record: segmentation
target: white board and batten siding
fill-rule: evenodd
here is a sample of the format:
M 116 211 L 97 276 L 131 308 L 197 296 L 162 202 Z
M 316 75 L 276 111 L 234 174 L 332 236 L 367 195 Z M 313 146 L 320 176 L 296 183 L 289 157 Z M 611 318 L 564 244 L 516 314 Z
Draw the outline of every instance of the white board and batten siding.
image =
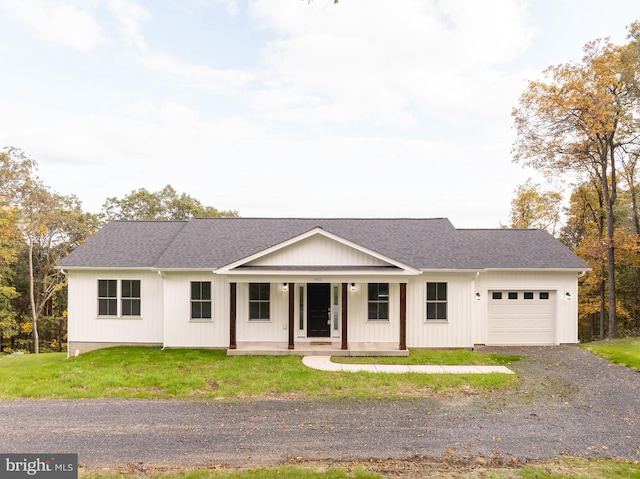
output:
M 99 271 L 73 270 L 68 272 L 69 291 L 68 312 L 68 342 L 126 343 L 138 343 L 163 344 L 163 305 L 162 301 L 163 293 L 162 279 L 156 272 L 124 270 L 107 270 Z M 141 315 L 137 317 L 98 317 L 98 303 L 97 298 L 98 280 L 129 280 L 141 280 Z
M 191 347 L 224 348 L 229 346 L 229 287 L 225 277 L 214 276 L 211 272 L 164 272 L 164 279 L 165 292 L 164 297 L 164 343 L 165 347 L 186 348 Z M 212 310 L 211 319 L 191 319 L 191 285 L 193 281 L 202 282 L 211 281 Z
M 480 294 L 480 300 L 476 301 L 474 314 L 478 319 L 475 330 L 476 344 L 499 345 L 552 345 L 578 342 L 576 325 L 578 292 L 576 272 L 543 272 L 539 271 L 519 272 L 496 271 L 480 274 L 475 283 L 475 292 Z
M 473 274 L 468 272 L 456 273 L 431 273 L 425 272 L 419 276 L 411 278 L 407 287 L 407 347 L 412 348 L 467 348 L 473 346 L 472 328 L 474 319 L 472 313 L 472 305 L 471 298 L 473 294 L 472 283 Z M 426 286 L 427 282 L 447 283 L 447 320 L 426 320 Z
M 397 342 L 399 339 L 399 303 L 399 283 L 389 282 L 389 316 L 388 320 L 372 320 L 368 319 L 368 282 L 383 282 L 378 279 L 372 277 L 366 282 L 355 283 L 355 291 L 348 291 L 348 338 L 349 342 Z
M 289 292 L 282 290 L 282 282 L 270 282 L 270 289 L 269 320 L 249 320 L 249 282 L 238 282 L 236 292 L 236 336 L 238 341 L 265 342 L 288 342 L 288 336 Z M 269 282 L 263 277 L 257 277 L 253 282 Z
M 261 257 L 247 264 L 247 266 L 335 266 L 387 266 L 389 263 L 349 246 L 321 235 L 317 234 L 284 248 Z

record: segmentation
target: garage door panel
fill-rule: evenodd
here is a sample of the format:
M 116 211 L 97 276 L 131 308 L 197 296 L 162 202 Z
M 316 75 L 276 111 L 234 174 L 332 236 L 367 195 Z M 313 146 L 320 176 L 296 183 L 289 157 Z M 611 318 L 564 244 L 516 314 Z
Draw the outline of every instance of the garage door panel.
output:
M 488 343 L 501 345 L 514 344 L 555 344 L 554 328 L 555 320 L 553 295 L 549 292 L 548 299 L 540 299 L 539 292 L 535 292 L 532 299 L 524 299 L 524 291 L 512 291 L 502 291 L 501 299 L 494 299 L 494 291 L 489 291 L 488 320 Z M 518 299 L 508 299 L 508 292 L 517 293 Z

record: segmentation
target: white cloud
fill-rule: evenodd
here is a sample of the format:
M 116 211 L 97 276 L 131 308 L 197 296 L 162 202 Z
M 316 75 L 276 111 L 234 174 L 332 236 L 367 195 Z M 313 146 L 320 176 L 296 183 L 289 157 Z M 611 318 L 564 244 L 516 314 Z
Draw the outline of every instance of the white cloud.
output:
M 101 27 L 91 14 L 70 2 L 49 2 L 38 0 L 5 0 L 0 7 L 10 18 L 44 40 L 83 51 L 91 50 L 103 41 Z
M 254 74 L 239 70 L 222 70 L 199 64 L 191 64 L 182 62 L 167 54 L 150 51 L 140 52 L 136 60 L 145 67 L 172 77 L 184 87 L 206 90 L 217 94 L 221 94 L 240 90 L 253 80 Z
M 223 6 L 228 14 L 233 16 L 238 14 L 240 10 L 239 6 L 240 0 L 210 0 L 210 3 L 219 4 Z
M 109 8 L 114 14 L 120 24 L 121 30 L 126 41 L 138 50 L 146 50 L 147 46 L 143 35 L 141 23 L 150 18 L 151 14 L 148 10 L 132 0 L 107 0 L 107 4 Z
M 292 8 L 289 0 L 256 0 L 251 4 L 254 21 L 278 32 L 279 38 L 264 50 L 268 84 L 258 95 L 258 105 L 268 105 L 276 90 L 285 91 L 299 102 L 276 114 L 298 119 L 302 109 L 309 119 L 336 122 L 369 121 L 403 127 L 413 122 L 416 106 L 420 113 L 451 121 L 469 115 L 482 116 L 487 106 L 502 102 L 511 105 L 514 99 L 503 94 L 514 89 L 514 82 L 520 88 L 520 75 L 507 75 L 498 68 L 501 64 L 510 60 L 530 44 L 534 32 L 527 24 L 526 10 L 520 0 L 502 0 L 489 2 L 407 0 L 402 2 L 376 2 L 353 0 L 335 5 L 328 0 L 300 2 Z

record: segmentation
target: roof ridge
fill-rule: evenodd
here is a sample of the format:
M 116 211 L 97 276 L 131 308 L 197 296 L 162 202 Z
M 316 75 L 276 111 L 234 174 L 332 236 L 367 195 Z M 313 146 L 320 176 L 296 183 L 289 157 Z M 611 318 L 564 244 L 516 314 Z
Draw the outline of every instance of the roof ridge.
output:
M 418 217 L 409 218 L 411 217 L 193 217 L 187 221 L 198 220 L 229 220 L 233 221 L 246 220 L 310 220 L 314 221 L 316 220 L 323 221 L 327 220 L 342 221 L 354 220 L 377 221 L 427 221 L 442 220 L 451 221 L 445 217 L 418 218 Z M 157 220 L 161 222 L 166 220 Z
M 110 223 L 186 223 L 190 220 L 142 220 L 134 219 L 130 220 L 124 219 L 115 219 L 107 221 Z

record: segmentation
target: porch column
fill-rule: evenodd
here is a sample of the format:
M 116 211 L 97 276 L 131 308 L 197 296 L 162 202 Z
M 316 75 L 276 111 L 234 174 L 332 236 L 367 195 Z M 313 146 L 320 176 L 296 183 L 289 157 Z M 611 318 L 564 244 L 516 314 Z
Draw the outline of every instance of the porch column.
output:
M 288 349 L 291 350 L 295 349 L 294 342 L 295 313 L 295 283 L 288 283 L 289 311 L 289 322 L 288 320 L 289 336 Z
M 407 283 L 400 283 L 400 312 L 399 319 L 400 317 L 399 346 L 399 350 L 407 350 L 406 341 L 406 295 Z
M 342 337 L 341 350 L 348 350 L 348 323 L 347 319 L 348 293 L 348 283 L 342 283 L 342 306 L 341 310 L 342 332 Z
M 230 283 L 230 330 L 229 349 L 235 350 L 237 348 L 236 331 L 236 315 L 237 317 L 236 308 L 236 283 Z

